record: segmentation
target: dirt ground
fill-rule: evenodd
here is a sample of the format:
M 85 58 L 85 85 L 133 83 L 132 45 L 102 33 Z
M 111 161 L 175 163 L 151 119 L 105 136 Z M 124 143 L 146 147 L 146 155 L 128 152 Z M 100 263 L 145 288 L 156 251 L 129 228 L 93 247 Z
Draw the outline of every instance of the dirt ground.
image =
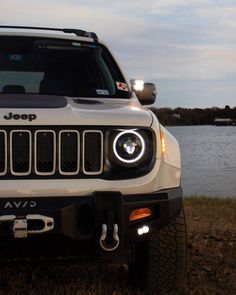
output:
M 185 209 L 188 228 L 189 267 L 184 281 L 182 291 L 179 295 L 201 295 L 215 294 L 236 295 L 236 200 L 221 200 L 202 198 L 189 198 L 185 200 Z M 0 270 L 0 295 L 28 295 L 26 294 L 39 295 L 93 295 L 97 294 L 106 295 L 134 295 L 143 294 L 138 291 L 132 289 L 129 285 L 128 274 L 127 269 L 123 266 L 115 265 L 75 266 L 51 266 L 46 264 L 43 266 L 19 266 L 5 267 Z
M 236 295 L 236 200 L 222 200 L 199 198 L 193 198 L 185 200 L 185 209 L 188 228 L 189 267 L 182 294 L 215 294 L 213 295 L 223 294 L 227 295 L 232 294 Z

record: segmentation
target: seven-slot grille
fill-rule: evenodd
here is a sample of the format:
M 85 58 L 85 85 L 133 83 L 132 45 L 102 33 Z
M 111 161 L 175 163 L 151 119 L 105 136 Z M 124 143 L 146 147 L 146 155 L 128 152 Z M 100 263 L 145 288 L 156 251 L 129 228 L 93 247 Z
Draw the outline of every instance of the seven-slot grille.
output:
M 94 175 L 100 175 L 103 171 L 103 132 L 99 130 L 78 130 L 70 129 L 62 130 L 40 129 L 33 130 L 23 129 L 16 129 L 12 130 L 0 130 L 0 176 L 28 176 L 32 177 L 53 176 L 69 176 Z

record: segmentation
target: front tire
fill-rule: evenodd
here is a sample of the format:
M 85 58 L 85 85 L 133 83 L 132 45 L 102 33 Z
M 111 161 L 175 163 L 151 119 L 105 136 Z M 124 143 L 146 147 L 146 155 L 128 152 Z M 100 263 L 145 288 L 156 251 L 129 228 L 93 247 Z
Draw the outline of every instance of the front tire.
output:
M 141 243 L 136 245 L 135 254 L 135 261 L 129 265 L 129 268 L 131 280 L 134 285 L 145 290 L 145 294 L 157 295 L 158 294 L 171 294 L 176 291 L 180 284 L 181 284 L 185 274 L 187 257 L 186 232 L 186 225 L 184 211 L 183 208 L 181 212 L 176 218 L 176 219 L 163 229 L 159 230 L 154 230 L 147 241 Z

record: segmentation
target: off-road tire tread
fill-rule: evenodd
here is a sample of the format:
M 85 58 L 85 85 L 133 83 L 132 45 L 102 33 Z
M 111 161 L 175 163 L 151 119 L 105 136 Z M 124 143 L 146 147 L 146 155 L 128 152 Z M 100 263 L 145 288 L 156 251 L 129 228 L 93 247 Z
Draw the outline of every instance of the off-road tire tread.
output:
M 166 227 L 158 231 L 155 231 L 150 237 L 148 243 L 147 277 L 146 278 L 146 294 L 154 295 L 159 294 L 165 295 L 166 294 L 174 294 L 183 280 L 186 269 L 187 259 L 186 228 L 186 224 L 184 210 L 182 209 L 181 213 L 177 216 L 175 220 Z

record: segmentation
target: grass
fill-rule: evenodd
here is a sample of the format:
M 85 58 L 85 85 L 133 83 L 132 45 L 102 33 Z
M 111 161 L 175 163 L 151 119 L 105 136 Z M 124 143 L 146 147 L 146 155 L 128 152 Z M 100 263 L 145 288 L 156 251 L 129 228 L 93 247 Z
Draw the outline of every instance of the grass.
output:
M 185 208 L 188 231 L 189 264 L 189 268 L 183 288 L 183 294 L 228 294 L 236 294 L 236 211 L 236 199 L 218 199 L 202 197 L 199 198 L 194 197 L 185 199 Z
M 180 295 L 206 295 L 210 294 L 219 295 L 225 294 L 230 295 L 236 295 L 236 199 L 213 199 L 202 197 L 185 198 L 185 210 L 188 228 L 189 267 L 183 285 Z M 129 285 L 127 268 L 119 265 L 110 265 L 54 266 L 45 264 L 44 266 L 28 266 L 6 267 L 2 268 L 0 272 L 0 295 L 6 294 L 13 295 L 25 295 L 29 294 L 36 295 L 78 295 L 93 295 L 97 294 L 106 295 L 129 295 L 142 294 L 137 290 L 133 290 Z

